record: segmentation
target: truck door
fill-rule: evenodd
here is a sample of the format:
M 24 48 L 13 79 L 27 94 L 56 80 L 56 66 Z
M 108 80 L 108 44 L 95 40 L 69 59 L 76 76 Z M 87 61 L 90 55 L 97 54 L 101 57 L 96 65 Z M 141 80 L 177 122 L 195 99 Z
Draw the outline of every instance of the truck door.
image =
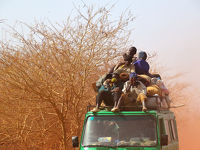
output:
M 178 150 L 179 148 L 178 141 L 178 137 L 176 123 L 175 119 L 174 118 L 169 120 L 168 120 L 170 132 L 171 134 L 171 146 L 172 150 Z
M 167 134 L 168 136 L 168 145 L 164 146 L 162 146 L 162 150 L 179 150 L 178 144 L 178 140 L 177 131 L 175 119 L 160 119 L 160 131 L 161 129 L 160 133 L 161 135 L 163 134 Z

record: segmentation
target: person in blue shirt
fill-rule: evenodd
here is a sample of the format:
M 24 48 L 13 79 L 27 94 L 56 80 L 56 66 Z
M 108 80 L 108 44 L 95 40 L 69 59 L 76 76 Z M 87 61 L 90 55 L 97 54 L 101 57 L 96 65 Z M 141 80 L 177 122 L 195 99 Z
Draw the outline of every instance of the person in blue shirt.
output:
M 147 61 L 146 63 L 147 56 L 146 52 L 142 51 L 140 52 L 139 52 L 138 56 L 138 60 L 137 61 L 133 63 L 135 67 L 135 73 L 140 75 L 143 74 L 147 75 L 151 77 L 152 76 L 149 72 L 150 67 L 148 63 Z

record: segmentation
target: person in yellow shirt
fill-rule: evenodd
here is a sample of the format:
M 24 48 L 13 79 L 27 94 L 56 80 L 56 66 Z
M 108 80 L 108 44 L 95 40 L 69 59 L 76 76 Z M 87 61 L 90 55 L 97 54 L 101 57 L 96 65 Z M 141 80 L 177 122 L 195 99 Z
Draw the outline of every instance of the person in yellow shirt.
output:
M 151 96 L 158 95 L 162 101 L 163 100 L 165 99 L 168 106 L 166 107 L 170 108 L 170 103 L 171 101 L 169 97 L 169 92 L 168 90 L 161 79 L 162 78 L 158 75 L 155 75 L 155 77 L 151 78 L 149 76 L 145 75 L 139 75 L 137 76 L 141 79 L 139 80 L 142 81 L 145 85 L 147 88 L 147 96 Z
M 126 52 L 123 56 L 124 60 L 124 64 L 119 65 L 115 65 L 117 66 L 115 67 L 113 73 L 119 74 L 120 76 L 121 73 L 125 73 L 129 74 L 133 72 L 135 72 L 135 68 L 133 64 L 132 65 L 132 60 L 133 56 L 129 55 L 127 55 Z
M 146 75 L 142 74 L 143 75 L 138 75 L 139 80 L 147 87 L 147 96 L 152 96 L 157 95 L 161 97 L 162 95 L 161 94 L 161 90 L 157 84 L 153 82 L 152 83 L 152 79 L 155 79 L 153 78 L 152 78 Z

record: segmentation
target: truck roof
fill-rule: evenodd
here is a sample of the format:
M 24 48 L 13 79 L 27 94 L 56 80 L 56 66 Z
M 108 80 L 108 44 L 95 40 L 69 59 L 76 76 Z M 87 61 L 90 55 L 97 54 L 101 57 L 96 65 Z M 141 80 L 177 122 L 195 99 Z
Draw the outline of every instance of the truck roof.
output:
M 169 114 L 173 115 L 173 112 L 172 112 L 168 110 L 150 110 L 146 112 L 140 111 L 127 111 L 113 112 L 105 110 L 102 110 L 96 113 L 90 112 L 92 111 L 87 112 L 86 116 L 97 115 L 95 116 L 106 115 L 165 115 Z

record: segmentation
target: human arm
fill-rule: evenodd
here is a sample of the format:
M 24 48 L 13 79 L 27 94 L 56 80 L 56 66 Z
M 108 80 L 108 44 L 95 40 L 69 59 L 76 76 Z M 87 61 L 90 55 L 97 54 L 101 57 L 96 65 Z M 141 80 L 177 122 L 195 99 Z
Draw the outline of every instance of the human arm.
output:
M 123 87 L 122 91 L 125 95 L 130 89 L 130 85 L 131 86 L 129 81 L 125 82 L 125 83 Z

